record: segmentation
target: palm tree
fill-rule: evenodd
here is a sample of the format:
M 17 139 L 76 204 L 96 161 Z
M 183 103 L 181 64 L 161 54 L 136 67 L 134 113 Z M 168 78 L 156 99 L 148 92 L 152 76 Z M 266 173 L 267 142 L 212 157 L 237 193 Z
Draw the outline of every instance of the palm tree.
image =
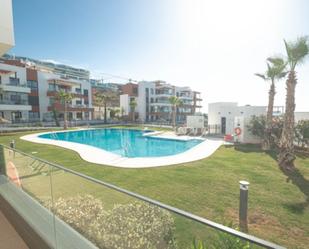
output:
M 135 99 L 132 99 L 129 104 L 130 106 L 131 111 L 132 115 L 132 121 L 135 122 L 135 109 L 137 105 L 137 103 Z
M 273 112 L 275 93 L 276 95 L 275 86 L 275 81 L 280 79 L 286 76 L 287 72 L 283 72 L 286 66 L 286 64 L 283 59 L 278 57 L 279 58 L 268 58 L 267 66 L 267 70 L 265 74 L 261 74 L 257 73 L 255 75 L 262 78 L 265 81 L 271 81 L 269 93 L 269 95 L 267 113 L 266 120 L 265 135 L 263 140 L 262 145 L 263 150 L 269 150 L 271 146 L 271 140 L 272 124 Z M 272 65 L 269 64 L 271 63 Z
M 99 107 L 99 111 L 101 114 L 101 108 L 103 105 L 104 109 L 104 123 L 107 123 L 107 107 L 111 102 L 115 100 L 115 98 L 116 98 L 114 94 L 108 92 L 96 91 L 94 95 L 94 105 L 98 106 Z
M 58 97 L 63 104 L 64 106 L 64 129 L 66 130 L 68 125 L 67 124 L 67 107 L 68 105 L 71 101 L 73 97 L 71 93 L 66 92 L 62 90 L 60 90 L 58 94 Z
M 287 55 L 288 77 L 286 83 L 286 87 L 287 91 L 286 96 L 286 100 L 284 120 L 283 129 L 281 137 L 279 144 L 280 149 L 278 157 L 278 162 L 280 166 L 283 170 L 293 170 L 295 157 L 294 150 L 294 127 L 295 123 L 294 119 L 295 103 L 295 90 L 297 82 L 296 73 L 295 69 L 297 65 L 303 63 L 305 58 L 309 53 L 308 37 L 299 37 L 295 42 L 290 42 L 284 41 Z
M 169 101 L 172 106 L 172 115 L 173 129 L 175 129 L 176 125 L 177 109 L 178 106 L 182 105 L 182 100 L 181 100 L 176 96 L 171 96 L 170 98 L 169 96 Z

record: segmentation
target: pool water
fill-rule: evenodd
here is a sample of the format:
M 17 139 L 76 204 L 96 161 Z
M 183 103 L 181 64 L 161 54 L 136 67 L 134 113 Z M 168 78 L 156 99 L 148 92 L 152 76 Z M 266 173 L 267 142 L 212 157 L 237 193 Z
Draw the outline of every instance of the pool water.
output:
M 49 133 L 38 136 L 41 138 L 50 139 L 73 142 L 92 146 L 126 157 L 160 157 L 178 154 L 188 150 L 202 142 L 202 140 L 194 139 L 186 141 L 170 139 L 156 138 L 158 137 L 143 136 L 144 133 L 149 131 L 134 130 L 126 129 L 93 129 L 89 130 L 85 130 L 65 132 Z

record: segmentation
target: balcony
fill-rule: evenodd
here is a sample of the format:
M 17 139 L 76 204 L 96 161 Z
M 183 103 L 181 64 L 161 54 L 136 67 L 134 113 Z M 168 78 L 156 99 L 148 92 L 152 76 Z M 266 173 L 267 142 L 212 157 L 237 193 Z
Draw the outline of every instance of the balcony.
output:
M 10 100 L 0 100 L 0 110 L 3 111 L 31 111 L 32 108 L 31 105 L 29 105 L 27 100 L 18 100 L 14 101 Z
M 156 92 L 155 97 L 159 98 L 161 97 L 165 98 L 163 97 L 168 98 L 174 95 L 171 93 L 157 93 Z
M 1 210 L 0 211 L 0 234 L 1 248 L 4 249 L 18 248 L 19 249 L 29 249 L 29 248 L 21 237 L 10 223 Z M 0 199 L 0 202 L 2 206 L 4 202 L 4 201 Z
M 5 146 L 0 146 L 0 195 L 18 215 L 18 220 L 23 220 L 49 248 L 77 248 L 90 249 L 107 248 L 111 249 L 122 248 L 150 248 L 159 249 L 192 248 L 192 241 L 196 239 L 203 239 L 208 246 L 215 245 L 221 239 L 239 241 L 245 245 L 255 244 L 253 248 L 284 248 L 272 243 L 224 226 L 198 216 L 118 187 L 112 184 L 104 182 L 24 153 L 17 150 L 13 150 Z M 17 230 L 22 230 L 19 226 L 23 226 L 20 221 Z
M 30 93 L 31 92 L 31 88 L 28 87 L 26 83 L 22 84 L 20 83 L 20 79 L 18 78 L 10 78 L 9 82 L 7 83 L 3 83 L 1 84 L 3 91 L 12 92 Z
M 67 111 L 70 112 L 93 112 L 95 108 L 89 107 L 89 105 L 68 105 L 67 107 Z M 63 112 L 64 110 L 64 105 L 60 103 L 54 103 L 54 105 L 52 106 L 48 106 L 48 111 L 53 111 L 54 109 L 58 111 Z
M 67 92 L 72 94 L 73 98 L 81 98 L 88 99 L 88 95 L 85 95 L 81 93 L 69 91 L 67 91 Z M 47 92 L 47 96 L 50 97 L 56 97 L 58 95 L 59 91 L 55 90 L 48 90 Z
M 193 98 L 193 97 L 189 95 L 181 95 L 183 96 L 179 96 L 179 99 L 184 100 L 191 100 L 192 102 Z

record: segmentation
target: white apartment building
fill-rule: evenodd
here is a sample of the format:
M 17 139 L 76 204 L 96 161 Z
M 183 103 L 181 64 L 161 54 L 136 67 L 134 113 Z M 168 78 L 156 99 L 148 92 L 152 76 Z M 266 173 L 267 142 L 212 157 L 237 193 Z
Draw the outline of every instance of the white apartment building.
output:
M 60 90 L 68 93 L 71 93 L 73 97 L 71 102 L 68 105 L 68 120 L 91 120 L 93 111 L 92 105 L 91 90 L 91 86 L 89 81 L 85 81 L 69 79 L 64 79 L 57 74 L 39 71 L 38 70 L 39 93 L 39 97 L 40 101 L 39 108 L 41 120 L 45 121 L 49 121 L 53 120 L 53 109 L 59 114 L 59 118 L 62 119 L 64 111 L 64 106 L 61 102 L 57 96 Z
M 64 79 L 59 75 L 51 72 L 39 71 L 28 66 L 17 60 L 6 60 L 4 59 L 0 61 L 0 117 L 10 122 L 35 121 L 50 121 L 54 120 L 54 110 L 60 120 L 63 118 L 64 106 L 58 98 L 58 92 L 61 90 L 71 93 L 73 97 L 72 101 L 68 106 L 68 118 L 74 120 L 87 120 L 92 119 L 93 107 L 92 109 L 91 86 L 89 81 L 83 80 Z
M 13 17 L 12 10 L 12 0 L 0 0 L 0 56 L 1 56 L 14 46 L 15 43 L 14 38 Z
M 6 120 L 15 122 L 28 120 L 29 116 L 29 112 L 32 108 L 28 101 L 28 96 L 32 90 L 27 86 L 26 69 L 18 66 L 8 65 L 0 63 L 0 118 L 4 118 Z
M 186 116 L 195 114 L 200 111 L 201 105 L 200 103 L 202 100 L 199 92 L 192 91 L 189 87 L 178 87 L 167 83 L 163 81 L 140 81 L 135 87 L 133 83 L 127 84 L 131 87 L 123 87 L 123 94 L 120 98 L 120 105 L 127 116 L 130 111 L 130 103 L 131 99 L 136 99 L 137 104 L 136 111 L 138 114 L 138 119 L 143 122 L 148 121 L 150 122 L 155 121 L 170 122 L 172 118 L 172 105 L 168 99 L 172 96 L 176 96 L 180 98 L 183 104 L 177 107 L 177 122 L 182 123 L 186 122 Z M 134 94 L 132 88 L 136 87 L 136 90 Z

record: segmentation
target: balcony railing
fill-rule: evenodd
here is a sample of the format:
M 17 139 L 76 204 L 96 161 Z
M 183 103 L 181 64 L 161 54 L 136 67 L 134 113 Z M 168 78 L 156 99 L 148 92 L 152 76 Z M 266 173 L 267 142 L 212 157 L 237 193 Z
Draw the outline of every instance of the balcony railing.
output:
M 20 80 L 21 79 L 17 78 L 10 77 L 9 80 L 9 85 L 13 85 L 16 86 L 20 85 Z
M 241 232 L 179 209 L 127 190 L 106 182 L 95 179 L 64 167 L 7 147 L 3 145 L 0 148 L 0 193 L 12 206 L 52 248 L 138 248 L 154 248 L 161 249 L 174 248 L 185 249 L 192 248 L 192 243 L 194 239 L 202 241 L 212 248 L 221 248 L 215 246 L 228 241 L 232 241 L 243 248 L 254 244 L 254 248 L 284 248 L 275 244 Z
M 28 100 L 18 100 L 14 101 L 10 100 L 0 100 L 0 104 L 5 105 L 28 105 Z

